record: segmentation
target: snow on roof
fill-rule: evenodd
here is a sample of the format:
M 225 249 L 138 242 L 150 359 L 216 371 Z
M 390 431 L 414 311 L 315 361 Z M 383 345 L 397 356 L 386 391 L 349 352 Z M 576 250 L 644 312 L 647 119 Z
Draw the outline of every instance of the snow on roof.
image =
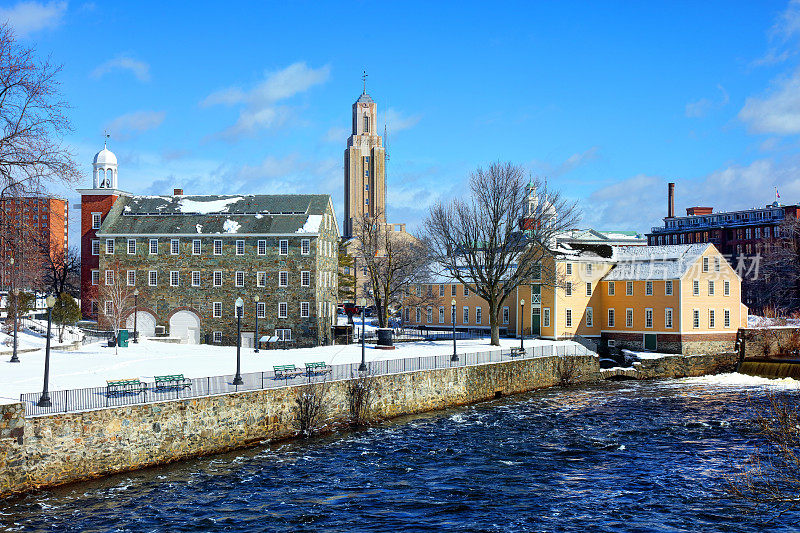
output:
M 237 233 L 241 226 L 238 222 L 228 219 L 223 223 L 223 231 L 226 233 Z
M 304 225 L 295 232 L 298 233 L 318 233 L 320 226 L 322 222 L 322 215 L 309 215 Z
M 243 200 L 241 196 L 227 198 L 203 201 L 204 200 L 194 200 L 187 198 L 180 198 L 178 211 L 185 213 L 194 213 L 201 214 L 218 213 L 227 211 L 230 204 Z
M 603 279 L 607 281 L 626 280 L 660 280 L 679 279 L 695 264 L 698 258 L 710 244 L 706 243 L 660 246 L 612 246 L 614 252 L 613 259 L 616 264 Z

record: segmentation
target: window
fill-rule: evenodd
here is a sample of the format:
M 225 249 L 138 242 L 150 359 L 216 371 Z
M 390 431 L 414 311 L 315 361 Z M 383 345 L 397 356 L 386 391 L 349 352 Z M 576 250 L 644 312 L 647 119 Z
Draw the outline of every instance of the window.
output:
M 628 296 L 632 296 L 633 294 L 633 282 L 629 281 L 627 282 L 626 283 L 626 295 Z
M 442 284 L 440 284 L 439 287 L 439 295 L 440 297 L 444 297 L 445 295 L 445 286 Z
M 284 239 L 280 239 L 282 240 L 279 240 L 279 255 L 288 255 L 288 240 Z
M 134 270 L 128 270 L 127 273 L 127 285 L 130 286 L 135 286 L 136 282 L 136 271 Z
M 245 241 L 243 240 L 236 240 L 235 245 L 235 254 L 238 255 L 244 255 L 245 251 Z
M 482 322 L 482 308 L 480 307 L 476 307 L 476 324 L 481 324 Z
M 201 286 L 200 285 L 200 271 L 192 271 L 191 276 L 191 285 L 195 287 Z
M 709 272 L 709 258 L 707 257 L 703 257 L 702 262 L 702 271 L 705 272 Z
M 645 311 L 645 328 L 653 328 L 653 309 L 651 308 L 646 308 Z
M 572 273 L 572 264 L 570 263 L 566 263 L 566 275 L 571 275 Z
M 591 282 L 586 282 L 586 294 L 587 296 L 591 296 L 592 292 L 592 286 Z
M 130 255 L 135 255 L 136 253 L 136 240 L 134 239 L 128 239 L 127 242 L 127 253 Z
M 100 229 L 101 225 L 102 215 L 103 214 L 98 212 L 94 212 L 91 214 L 92 220 L 92 229 Z
M 715 310 L 711 309 L 709 309 L 709 320 L 708 318 L 709 324 L 709 328 L 714 328 L 715 326 Z
M 265 240 L 258 240 L 257 245 L 257 254 L 260 255 L 266 255 L 267 245 L 267 241 Z
M 213 334 L 213 342 L 216 343 L 221 343 L 222 341 L 222 332 L 220 331 L 214 331 Z
M 213 247 L 213 254 L 216 255 L 222 255 L 222 240 L 214 240 Z
M 109 317 L 113 316 L 113 303 L 110 301 L 105 301 L 105 315 Z
M 416 308 L 415 309 L 415 320 L 417 323 L 421 322 L 421 311 L 419 307 L 418 307 Z
M 170 251 L 171 255 L 178 255 L 179 253 L 179 239 L 171 239 L 170 244 Z
M 585 267 L 585 273 L 587 277 L 587 278 L 591 278 L 592 272 L 592 264 L 587 264 Z
M 95 316 L 98 314 L 98 304 L 95 300 L 91 301 L 91 313 L 94 317 Z
M 693 280 L 693 296 L 699 296 L 700 291 L 699 286 L 699 280 Z
M 665 311 L 665 328 L 672 328 L 673 326 L 673 309 L 671 308 L 666 308 Z
M 470 292 L 468 286 L 466 285 L 464 285 L 463 290 L 463 296 L 466 297 L 464 298 L 469 297 Z
M 265 318 L 266 307 L 266 303 L 264 302 L 258 302 L 256 306 L 257 310 L 257 314 L 258 318 Z
M 280 302 L 278 305 L 278 318 L 287 318 L 288 308 L 288 304 L 285 302 Z
M 170 286 L 176 287 L 179 286 L 179 271 L 171 271 L 170 274 Z
M 305 287 L 309 287 L 310 285 L 310 271 L 301 271 L 301 286 Z
M 201 251 L 202 249 L 201 244 L 201 240 L 199 239 L 193 239 L 192 244 L 192 251 L 193 255 L 201 255 Z
M 626 311 L 626 327 L 628 328 L 632 328 L 633 326 L 633 309 L 631 308 L 627 308 Z
M 565 324 L 568 328 L 572 327 L 572 310 L 570 309 L 566 309 L 565 312 Z
M 708 282 L 708 295 L 710 296 L 714 296 L 715 290 L 714 281 L 710 280 Z
M 148 272 L 148 282 L 149 286 L 157 286 L 157 271 L 152 270 Z
M 244 274 L 246 274 L 242 271 L 237 271 L 235 274 L 235 285 L 238 287 L 243 287 L 244 285 Z
M 672 280 L 668 280 L 666 281 L 665 282 L 665 295 L 670 296 L 673 294 L 673 282 Z
M 550 308 L 544 308 L 543 311 L 543 326 L 546 327 L 550 327 Z
M 433 321 L 433 312 L 432 307 L 428 307 L 426 310 L 426 319 L 427 323 L 432 323 Z
M 114 284 L 114 271 L 112 270 L 106 270 L 105 273 L 105 285 L 109 286 L 113 286 Z
M 156 239 L 150 239 L 149 242 L 149 254 L 154 255 L 158 253 L 158 240 Z
M 218 318 L 222 316 L 222 302 L 213 302 L 213 316 L 214 318 Z
M 441 306 L 439 308 L 439 323 L 442 324 L 445 322 L 445 308 Z
M 288 328 L 283 328 L 281 329 L 276 329 L 275 332 L 278 341 L 292 341 L 292 330 Z
M 608 316 L 607 317 L 607 325 L 610 329 L 615 327 L 615 309 L 613 308 L 609 308 L 607 312 Z
M 309 255 L 310 253 L 310 240 L 308 239 L 302 239 L 301 242 L 301 255 Z
M 94 238 L 91 242 L 91 254 L 95 256 L 99 255 L 100 245 L 100 241 Z
M 218 287 L 222 285 L 222 271 L 214 271 L 213 274 L 213 286 Z
M 587 306 L 586 311 L 586 317 L 585 321 L 586 323 L 586 327 L 593 327 L 593 308 Z
M 566 282 L 565 293 L 566 296 L 571 296 L 572 294 L 572 282 Z
M 115 252 L 115 243 L 114 239 L 106 239 L 106 254 L 114 254 Z
M 693 314 L 692 323 L 692 327 L 697 330 L 700 326 L 700 312 L 698 309 L 694 309 L 692 313 Z
M 367 114 L 363 114 L 363 130 L 366 134 L 370 132 L 370 118 Z
M 469 308 L 468 306 L 464 306 L 462 312 L 462 313 L 463 324 L 468 324 L 469 322 Z
M 715 272 L 719 272 L 720 270 L 720 259 L 719 257 L 715 257 L 714 260 L 714 268 Z
M 615 282 L 611 281 L 612 282 L 608 282 L 608 295 L 610 296 L 614 296 L 615 294 Z
M 97 270 L 92 270 L 91 275 L 91 284 L 94 285 L 98 285 L 99 281 L 99 271 Z
M 730 282 L 726 280 L 724 281 L 723 282 L 723 295 L 725 296 L 729 296 L 730 294 Z
M 646 281 L 645 287 L 646 289 L 646 295 L 649 296 L 653 295 L 653 282 L 651 281 Z
M 724 328 L 730 328 L 731 322 L 730 318 L 731 318 L 730 310 L 726 309 L 723 312 Z
M 258 272 L 256 273 L 257 283 L 257 287 L 265 287 L 266 285 L 266 272 Z
M 451 296 L 454 297 L 456 296 L 456 284 L 452 284 L 451 287 Z
M 502 316 L 503 324 L 509 324 L 510 320 L 510 310 L 508 306 L 504 306 L 502 310 Z
M 301 318 L 308 318 L 310 315 L 310 307 L 309 302 L 301 302 L 300 307 L 300 314 Z
M 279 274 L 279 287 L 287 287 L 288 285 L 288 272 L 286 271 L 280 271 Z

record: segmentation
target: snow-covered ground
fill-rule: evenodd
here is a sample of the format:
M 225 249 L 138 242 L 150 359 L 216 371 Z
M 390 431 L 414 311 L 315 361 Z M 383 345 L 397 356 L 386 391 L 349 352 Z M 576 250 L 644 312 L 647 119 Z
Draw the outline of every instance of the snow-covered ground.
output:
M 46 343 L 46 336 L 36 332 L 27 328 L 24 328 L 18 332 L 17 338 L 18 348 L 25 349 L 29 348 L 44 347 Z M 13 334 L 7 334 L 0 331 L 0 351 L 11 350 L 13 343 Z M 80 329 L 68 326 L 65 330 L 64 341 L 64 345 L 81 337 Z M 47 320 L 40 320 L 26 319 L 26 324 L 34 324 L 40 327 L 42 331 L 46 331 L 47 324 Z M 51 345 L 59 344 L 58 329 L 54 324 L 51 331 L 53 336 L 51 340 Z
M 788 328 L 800 326 L 800 319 L 792 318 L 778 318 L 762 317 L 754 315 L 748 315 L 748 327 L 771 328 L 779 328 L 783 327 Z
M 116 356 L 114 348 L 108 348 L 99 343 L 86 344 L 80 351 L 63 351 L 51 350 L 50 369 L 50 390 L 106 386 L 106 380 L 133 378 L 152 382 L 155 375 L 182 374 L 189 378 L 234 374 L 236 362 L 236 347 L 172 344 L 143 339 L 139 344 L 130 344 L 128 348 L 119 348 Z M 243 373 L 272 370 L 273 365 L 294 364 L 301 368 L 305 363 L 323 361 L 331 365 L 359 362 L 361 358 L 361 345 L 359 344 L 284 350 L 261 350 L 258 354 L 249 348 L 242 348 L 241 361 Z M 0 403 L 10 403 L 19 400 L 19 394 L 41 391 L 44 365 L 44 349 L 32 352 L 20 354 L 20 363 L 7 363 L 8 357 L 0 363 Z M 396 350 L 380 350 L 366 344 L 366 361 L 448 354 L 452 352 L 452 341 L 442 341 L 398 343 Z M 488 338 L 458 341 L 458 352 L 463 353 L 493 350 Z M 526 347 L 549 345 L 583 347 L 571 341 L 525 340 Z M 507 348 L 520 345 L 516 339 L 501 339 L 502 348 Z

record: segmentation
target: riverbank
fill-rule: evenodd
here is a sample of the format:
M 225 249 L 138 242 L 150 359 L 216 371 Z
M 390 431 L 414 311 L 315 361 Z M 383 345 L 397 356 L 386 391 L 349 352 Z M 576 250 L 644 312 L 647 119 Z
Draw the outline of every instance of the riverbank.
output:
M 182 459 L 218 453 L 263 442 L 293 437 L 297 433 L 293 405 L 301 387 L 287 387 L 74 413 L 25 418 L 23 404 L 0 405 L 0 496 L 173 462 Z M 479 402 L 498 397 L 550 387 L 565 379 L 574 383 L 593 383 L 601 380 L 598 358 L 594 356 L 551 356 L 486 364 L 375 376 L 375 400 L 372 406 L 372 416 L 383 419 Z M 326 383 L 325 402 L 329 423 L 343 423 L 348 417 L 348 380 Z M 706 358 L 707 372 L 715 371 L 730 355 L 711 357 Z

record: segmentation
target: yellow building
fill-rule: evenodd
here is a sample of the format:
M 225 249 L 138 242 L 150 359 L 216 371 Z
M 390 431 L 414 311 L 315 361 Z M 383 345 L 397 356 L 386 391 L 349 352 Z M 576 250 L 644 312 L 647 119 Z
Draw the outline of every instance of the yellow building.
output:
M 699 243 L 689 245 L 651 246 L 561 245 L 551 256 L 559 280 L 555 283 L 532 283 L 521 286 L 502 304 L 499 319 L 501 334 L 518 336 L 521 329 L 524 335 L 555 339 L 571 338 L 577 335 L 592 338 L 607 347 L 688 354 L 732 350 L 738 328 L 746 325 L 747 309 L 741 302 L 741 280 L 712 243 Z M 436 302 L 404 308 L 404 323 L 413 326 L 452 327 L 451 303 L 456 300 L 456 328 L 489 329 L 488 304 L 460 285 L 442 279 L 440 283 L 414 289 L 421 294 L 441 295 Z

